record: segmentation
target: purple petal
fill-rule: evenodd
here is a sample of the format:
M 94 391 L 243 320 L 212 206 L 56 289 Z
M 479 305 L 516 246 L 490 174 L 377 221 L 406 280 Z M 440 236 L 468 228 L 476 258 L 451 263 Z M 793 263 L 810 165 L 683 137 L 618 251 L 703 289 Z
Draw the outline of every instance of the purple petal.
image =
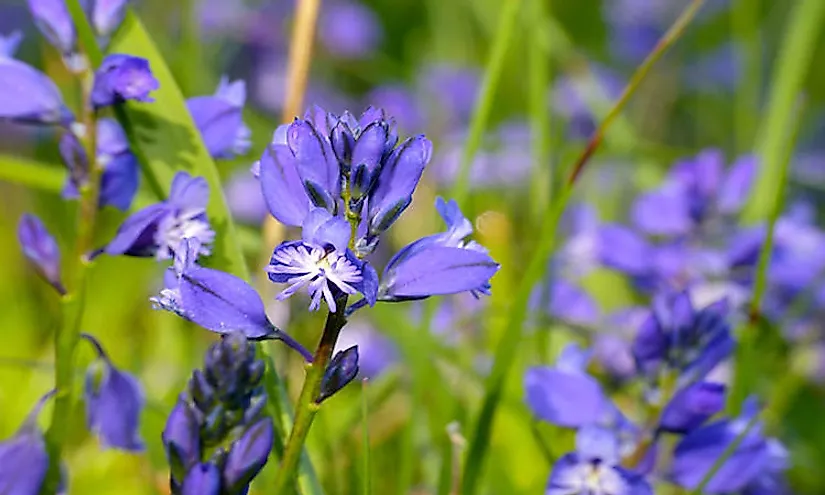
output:
M 159 222 L 170 213 L 168 204 L 160 203 L 147 207 L 133 214 L 124 221 L 115 236 L 105 248 L 105 252 L 110 255 L 128 254 L 138 256 L 152 256 L 157 249 L 154 237 Z
M 266 463 L 274 440 L 274 431 L 271 418 L 263 418 L 247 430 L 241 438 L 232 445 L 223 470 L 224 489 L 231 493 L 239 493 L 242 488 L 248 485 L 251 480 L 257 475 Z
M 250 144 L 249 138 L 250 132 L 244 123 L 242 117 L 242 111 L 245 98 L 245 83 L 241 80 L 230 83 L 224 79 L 217 93 L 213 96 L 200 96 L 187 99 L 187 106 L 210 154 L 215 158 L 231 158 L 235 156 L 244 154 L 248 151 Z
M 256 291 L 239 277 L 217 270 L 194 266 L 182 274 L 180 283 L 181 305 L 187 319 L 209 330 L 222 334 L 241 332 L 248 338 L 261 338 L 275 333 L 275 329 L 267 318 L 262 300 Z
M 159 88 L 159 83 L 152 74 L 148 61 L 142 58 L 121 54 L 111 54 L 106 56 L 96 74 L 91 96 L 92 102 L 96 107 L 102 107 L 120 103 L 127 100 L 133 100 L 141 102 L 150 102 L 154 100 L 148 95 Z
M 126 212 L 130 207 L 138 189 L 139 181 L 139 165 L 136 157 L 130 153 L 124 153 L 114 158 L 106 164 L 102 178 L 99 202 L 101 206 L 109 205 Z
M 631 215 L 635 226 L 645 232 L 654 235 L 676 236 L 688 233 L 693 225 L 690 215 L 689 206 L 680 187 L 667 186 L 664 188 L 643 194 L 634 202 Z
M 21 219 L 18 228 L 18 239 L 24 255 L 34 266 L 42 277 L 59 291 L 63 294 L 64 290 L 61 281 L 60 258 L 60 250 L 54 238 L 48 231 L 38 217 L 26 213 Z
M 183 481 L 181 495 L 218 495 L 221 491 L 221 484 L 220 473 L 215 465 L 210 463 L 195 465 L 188 473 Z
M 234 175 L 226 182 L 224 190 L 229 208 L 234 218 L 243 223 L 259 226 L 267 216 L 268 210 L 266 202 L 262 192 L 262 186 L 260 180 L 248 171 L 241 171 Z
M 664 410 L 659 428 L 665 431 L 680 433 L 686 433 L 698 427 L 724 408 L 725 396 L 725 386 L 719 383 L 705 382 L 700 382 L 688 386 L 677 393 L 671 400 Z
M 13 57 L 23 38 L 22 31 L 16 30 L 5 36 L 0 34 L 0 58 L 9 58 Z
M 295 158 L 298 172 L 309 195 L 316 206 L 326 208 L 332 211 L 335 207 L 335 200 L 340 192 L 340 170 L 329 141 L 326 135 L 321 135 L 309 121 L 296 120 L 289 128 L 287 132 L 288 145 Z
M 345 252 L 349 243 L 351 232 L 351 228 L 348 222 L 340 217 L 334 216 L 325 209 L 321 208 L 314 208 L 309 213 L 304 220 L 302 226 L 302 239 L 306 242 L 321 247 L 332 244 L 338 252 Z
M 640 276 L 650 269 L 651 249 L 644 239 L 631 230 L 617 224 L 608 224 L 600 227 L 598 234 L 601 262 L 607 266 L 631 275 Z
M 186 472 L 199 461 L 201 454 L 199 424 L 192 412 L 184 401 L 179 400 L 171 412 L 162 433 L 162 439 L 172 471 L 172 475 L 179 482 Z
M 582 427 L 577 433 L 576 438 L 576 451 L 581 459 L 598 460 L 609 465 L 614 465 L 618 463 L 620 459 L 619 452 L 619 441 L 614 432 L 605 428 L 592 425 Z
M 115 368 L 104 359 L 102 372 L 98 380 L 93 365 L 87 372 L 85 392 L 87 419 L 89 430 L 95 432 L 104 446 L 130 451 L 142 451 L 145 447 L 139 435 L 140 414 L 144 406 L 144 398 L 142 388 L 134 377 Z
M 92 23 L 99 36 L 106 38 L 113 34 L 121 24 L 125 16 L 126 10 L 129 4 L 129 0 L 95 0 L 91 16 Z
M 717 206 L 720 212 L 727 214 L 734 214 L 741 208 L 747 199 L 749 193 L 755 176 L 757 165 L 757 160 L 755 156 L 745 156 L 740 158 L 732 165 L 722 183 L 718 192 L 717 201 Z
M 65 0 L 28 0 L 28 4 L 36 25 L 47 40 L 63 54 L 66 55 L 73 53 L 75 47 L 76 35 L 73 22 L 70 14 L 66 6 Z
M 353 149 L 351 162 L 353 166 L 360 165 L 365 165 L 371 173 L 376 170 L 379 166 L 386 150 L 386 144 L 388 136 L 388 129 L 385 121 L 377 121 L 370 124 L 362 131 L 357 140 Z
M 330 3 L 323 11 L 319 20 L 319 36 L 326 49 L 334 55 L 343 58 L 361 58 L 369 55 L 380 41 L 382 36 L 381 26 L 374 12 L 368 7 L 358 2 L 348 1 Z
M 412 195 L 431 156 L 432 148 L 432 143 L 422 135 L 408 139 L 396 148 L 386 162 L 379 174 L 376 185 L 369 200 L 370 233 L 376 234 L 386 230 L 408 206 L 412 199 Z
M 44 481 L 48 465 L 48 456 L 42 434 L 35 428 L 28 428 L 24 425 L 23 429 L 10 439 L 0 444 L 0 493 L 4 493 L 16 495 L 38 495 Z
M 261 188 L 269 210 L 274 217 L 283 224 L 290 226 L 300 226 L 309 211 L 311 204 L 298 173 L 297 162 L 287 146 L 273 144 L 263 152 L 260 162 L 260 174 Z
M 587 292 L 563 280 L 557 280 L 551 283 L 550 291 L 549 310 L 551 316 L 570 323 L 586 325 L 595 324 L 599 317 L 599 312 L 595 302 Z
M 169 203 L 182 210 L 197 211 L 206 209 L 209 199 L 209 187 L 205 178 L 201 177 L 193 177 L 185 172 L 177 172 L 173 178 L 168 199 Z
M 589 375 L 580 373 L 572 373 L 549 367 L 535 367 L 528 369 L 525 375 L 525 382 L 526 400 L 529 407 L 538 418 L 559 426 L 576 428 L 596 423 L 602 416 L 607 406 L 607 401 L 598 382 Z
M 480 289 L 489 283 L 490 278 L 495 274 L 500 266 L 485 253 L 473 250 L 450 247 L 432 246 L 409 255 L 394 265 L 390 264 L 385 271 L 382 290 L 382 300 L 385 296 L 390 299 L 419 298 L 435 295 L 444 295 Z
M 65 124 L 73 120 L 71 114 L 63 102 L 62 96 L 56 85 L 45 74 L 26 64 L 15 59 L 0 57 L 0 118 L 17 121 L 44 124 Z

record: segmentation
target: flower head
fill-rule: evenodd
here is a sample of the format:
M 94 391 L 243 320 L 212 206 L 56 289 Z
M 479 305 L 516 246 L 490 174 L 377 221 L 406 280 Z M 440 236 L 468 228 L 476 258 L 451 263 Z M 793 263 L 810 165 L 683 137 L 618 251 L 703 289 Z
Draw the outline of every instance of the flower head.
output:
M 208 255 L 211 251 L 210 246 L 215 234 L 210 225 L 205 214 L 209 196 L 208 186 L 205 179 L 198 177 L 191 177 L 187 172 L 179 172 L 174 176 L 168 200 L 149 206 L 135 213 L 125 220 L 112 241 L 102 250 L 109 255 L 153 256 L 159 259 L 168 259 L 181 250 L 183 238 L 198 239 L 198 255 Z
M 600 427 L 585 427 L 578 431 L 576 438 L 576 451 L 565 455 L 554 464 L 545 493 L 547 495 L 652 495 L 653 492 L 649 484 L 643 477 L 619 466 L 619 441 L 613 433 Z
M 76 48 L 76 34 L 73 21 L 64 0 L 28 0 L 29 9 L 37 27 L 47 40 L 65 56 L 73 54 Z
M 155 101 L 148 95 L 159 88 L 159 83 L 152 74 L 149 63 L 146 59 L 123 54 L 110 54 L 105 58 L 95 74 L 95 80 L 91 95 L 92 102 L 97 108 L 121 103 L 127 100 L 133 100 L 141 102 L 150 102 Z
M 56 289 L 61 295 L 66 293 L 61 280 L 60 259 L 60 250 L 54 238 L 48 231 L 38 217 L 26 213 L 21 219 L 18 228 L 18 239 L 24 254 L 36 269 L 39 275 Z
M 85 394 L 87 421 L 90 431 L 96 433 L 105 446 L 130 451 L 143 451 L 144 445 L 139 435 L 140 415 L 145 403 L 142 387 L 135 377 L 114 367 L 97 339 L 87 334 L 81 335 L 92 343 L 98 353 L 98 359 L 90 365 L 86 373 Z
M 37 424 L 37 417 L 46 400 L 54 395 L 53 390 L 41 398 L 12 439 L 0 443 L 0 492 L 17 495 L 37 495 L 43 485 L 48 467 L 49 459 L 43 435 Z
M 350 227 L 341 217 L 334 217 L 325 209 L 315 208 L 304 220 L 303 241 L 287 241 L 276 247 L 266 270 L 272 282 L 290 284 L 287 288 L 278 295 L 278 299 L 285 299 L 303 287 L 307 287 L 311 297 L 310 310 L 316 310 L 320 307 L 321 299 L 325 300 L 331 311 L 337 311 L 337 299 L 343 294 L 361 293 L 367 302 L 374 305 L 377 288 L 377 273 L 368 263 L 358 259 L 348 248 Z
M 219 86 L 214 95 L 194 97 L 187 100 L 187 106 L 210 154 L 215 158 L 231 158 L 237 155 L 244 155 L 249 149 L 251 132 L 242 119 L 242 112 L 246 97 L 246 87 L 244 81 L 238 80 L 230 83 L 225 76 L 221 80 Z

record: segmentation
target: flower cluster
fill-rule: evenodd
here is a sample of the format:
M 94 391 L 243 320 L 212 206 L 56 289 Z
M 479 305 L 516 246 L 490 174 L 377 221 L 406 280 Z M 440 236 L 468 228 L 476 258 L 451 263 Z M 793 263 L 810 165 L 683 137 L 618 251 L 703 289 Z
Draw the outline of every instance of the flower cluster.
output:
M 168 419 L 162 436 L 171 468 L 170 485 L 173 494 L 232 495 L 247 493 L 249 484 L 267 462 L 274 438 L 273 423 L 265 414 L 266 396 L 262 382 L 265 365 L 256 355 L 255 347 L 241 333 L 230 333 L 210 347 L 206 354 L 203 369 L 194 371 L 186 389 L 180 396 Z
M 487 294 L 490 280 L 498 266 L 480 245 L 467 239 L 473 228 L 455 204 L 438 200 L 437 206 L 448 227 L 447 232 L 426 237 L 407 245 L 388 262 L 380 280 L 367 257 L 375 250 L 381 236 L 411 204 L 413 193 L 430 158 L 432 144 L 423 136 L 414 136 L 398 144 L 395 122 L 382 111 L 371 107 L 358 119 L 347 112 L 338 117 L 315 106 L 304 117 L 277 130 L 271 143 L 252 171 L 260 178 L 262 192 L 272 215 L 286 225 L 303 227 L 301 241 L 287 241 L 276 247 L 266 270 L 272 282 L 290 284 L 279 297 L 284 299 L 306 285 L 311 296 L 310 309 L 318 309 L 322 299 L 335 312 L 344 296 L 359 293 L 363 296 L 351 310 L 380 301 L 400 301 L 468 291 Z

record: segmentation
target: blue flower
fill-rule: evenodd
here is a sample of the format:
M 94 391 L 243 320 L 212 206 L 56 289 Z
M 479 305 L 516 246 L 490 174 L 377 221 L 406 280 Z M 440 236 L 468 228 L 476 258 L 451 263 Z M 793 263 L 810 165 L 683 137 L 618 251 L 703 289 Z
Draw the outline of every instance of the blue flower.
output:
M 65 0 L 28 0 L 28 5 L 35 23 L 38 28 L 47 40 L 65 56 L 73 54 L 76 48 L 76 34 L 73 21 L 67 8 Z
M 46 75 L 34 68 L 22 62 L 0 55 L 0 118 L 17 122 L 35 124 L 52 124 L 67 125 L 73 121 L 74 117 L 65 105 L 61 93 L 57 87 Z
M 576 451 L 565 455 L 554 464 L 544 495 L 653 495 L 652 488 L 645 478 L 624 468 L 619 465 L 619 441 L 613 432 L 602 428 L 593 426 L 580 429 L 576 436 Z
M 139 165 L 136 157 L 130 149 L 128 140 L 120 124 L 113 119 L 103 118 L 97 122 L 97 164 L 103 168 L 100 189 L 99 203 L 101 207 L 109 205 L 123 211 L 128 211 L 139 186 Z M 64 198 L 70 199 L 79 198 L 79 190 L 88 180 L 88 164 L 82 147 L 73 133 L 68 132 L 61 138 L 60 149 L 64 162 L 71 172 L 62 192 Z
M 660 422 L 659 429 L 663 431 L 678 433 L 686 433 L 700 426 L 706 421 L 724 409 L 726 388 L 723 384 L 705 381 L 701 381 L 686 386 L 677 392 L 664 409 Z
M 41 398 L 25 420 L 23 424 L 12 438 L 0 444 L 0 492 L 15 495 L 37 495 L 43 485 L 48 467 L 49 459 L 42 433 L 37 425 L 37 417 L 46 400 L 55 395 L 53 390 Z
M 204 178 L 192 177 L 187 172 L 178 172 L 173 179 L 168 200 L 147 207 L 133 214 L 124 221 L 114 238 L 102 251 L 110 255 L 124 255 L 144 257 L 153 256 L 160 260 L 172 258 L 180 249 L 183 238 L 193 238 L 199 241 L 198 255 L 210 255 L 211 245 L 215 235 L 205 214 L 209 196 L 208 184 Z
M 140 414 L 145 404 L 145 400 L 142 388 L 136 378 L 115 368 L 104 351 L 99 341 L 87 333 L 81 335 L 95 347 L 99 358 L 87 368 L 84 394 L 86 405 L 87 422 L 89 430 L 97 434 L 104 446 L 130 451 L 138 452 L 144 450 L 144 444 L 139 435 Z
M 260 179 L 261 190 L 270 213 L 280 222 L 289 226 L 300 226 L 313 205 L 304 189 L 303 183 L 298 171 L 298 163 L 287 143 L 287 125 L 281 125 L 274 133 L 272 143 L 264 152 L 261 158 L 253 167 L 252 173 Z
M 249 427 L 243 435 L 232 445 L 223 468 L 223 490 L 227 493 L 241 493 L 258 474 L 267 462 L 274 440 L 274 430 L 272 420 L 264 418 Z
M 251 145 L 251 132 L 242 119 L 242 112 L 246 97 L 245 81 L 239 80 L 230 83 L 224 75 L 214 95 L 193 97 L 187 100 L 187 106 L 210 154 L 215 158 L 229 158 L 247 153 Z
M 359 374 L 359 352 L 357 344 L 346 349 L 336 352 L 326 369 L 321 384 L 320 392 L 316 400 L 319 404 L 336 393 L 352 381 Z
M 184 480 L 180 491 L 181 495 L 219 495 L 221 492 L 221 477 L 218 469 L 213 463 L 197 464 L 189 471 Z
M 447 225 L 447 231 L 422 238 L 404 247 L 388 262 L 382 277 L 378 296 L 381 301 L 399 301 L 420 299 L 435 295 L 444 295 L 470 291 L 476 295 L 489 294 L 491 277 L 498 271 L 499 265 L 490 257 L 485 248 L 476 242 L 465 240 L 473 231 L 471 222 L 465 218 L 454 201 L 447 203 L 438 197 L 436 207 Z
M 375 303 L 378 283 L 375 271 L 369 264 L 357 258 L 347 247 L 350 236 L 350 226 L 341 217 L 334 217 L 325 209 L 315 208 L 306 218 L 303 225 L 303 241 L 283 241 L 274 251 L 266 270 L 272 282 L 289 284 L 288 288 L 281 292 L 277 297 L 284 300 L 303 287 L 307 286 L 311 297 L 310 310 L 316 310 L 320 307 L 321 299 L 325 300 L 331 311 L 337 311 L 337 299 L 343 294 L 354 294 L 359 291 L 364 297 L 365 301 L 371 305 Z
M 38 217 L 30 214 L 26 214 L 21 217 L 18 227 L 18 240 L 25 256 L 35 268 L 38 274 L 63 296 L 66 292 L 61 280 L 60 257 L 60 250 L 54 238 L 48 231 Z
M 687 292 L 658 295 L 654 300 L 653 313 L 642 325 L 633 344 L 633 352 L 639 369 L 644 373 L 650 375 L 655 374 L 664 366 L 681 371 L 681 379 L 687 382 L 704 377 L 717 365 L 731 354 L 735 345 L 727 318 L 729 310 L 725 299 L 696 311 Z
M 155 101 L 148 95 L 159 88 L 159 83 L 152 74 L 149 63 L 146 59 L 123 54 L 110 54 L 105 58 L 96 72 L 94 84 L 91 95 L 92 104 L 97 108 L 122 103 L 127 100 L 132 100 L 142 102 L 150 102 Z
M 200 427 L 197 416 L 193 410 L 187 406 L 186 402 L 180 399 L 171 412 L 162 433 L 162 440 L 170 466 L 172 483 L 180 483 L 190 471 L 194 467 L 200 462 L 201 455 L 200 434 Z

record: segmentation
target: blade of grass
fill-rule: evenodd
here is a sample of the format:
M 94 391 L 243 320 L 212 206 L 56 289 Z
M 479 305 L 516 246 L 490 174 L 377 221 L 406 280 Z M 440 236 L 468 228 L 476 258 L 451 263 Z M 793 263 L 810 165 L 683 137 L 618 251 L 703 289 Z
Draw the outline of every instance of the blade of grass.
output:
M 457 178 L 450 195 L 460 205 L 464 205 L 469 192 L 470 167 L 483 138 L 493 105 L 494 99 L 503 68 L 509 46 L 518 21 L 521 4 L 521 0 L 504 0 L 501 7 L 499 24 L 495 34 L 492 47 L 483 78 L 482 85 L 470 122 L 467 140 L 464 147 Z
M 759 366 L 759 358 L 754 351 L 757 324 L 761 318 L 761 305 L 767 286 L 767 273 L 774 240 L 774 229 L 785 203 L 785 194 L 791 162 L 791 157 L 800 119 L 796 111 L 803 82 L 809 69 L 825 16 L 825 3 L 818 0 L 799 0 L 794 6 L 789 19 L 774 71 L 768 106 L 761 123 L 757 143 L 757 154 L 761 160 L 758 179 L 742 217 L 747 221 L 767 220 L 767 228 L 756 272 L 750 308 L 749 322 L 740 333 L 734 370 L 734 376 L 727 404 L 729 413 L 736 413 L 745 397 L 751 392 L 753 379 Z
M 65 169 L 60 165 L 41 162 L 21 157 L 8 155 L 1 155 L 0 160 L 0 181 L 16 184 L 43 191 L 60 194 L 65 182 L 67 174 Z
M 703 3 L 703 0 L 693 0 L 657 44 L 635 73 L 620 97 L 594 134 L 579 158 L 574 164 L 567 179 L 549 207 L 540 228 L 536 246 L 514 298 L 506 320 L 504 331 L 496 350 L 493 366 L 485 385 L 485 395 L 473 435 L 471 439 L 465 465 L 461 494 L 474 495 L 480 482 L 484 459 L 488 448 L 496 411 L 501 400 L 507 376 L 516 358 L 522 335 L 522 328 L 528 312 L 528 302 L 534 286 L 544 276 L 547 260 L 552 252 L 556 239 L 556 233 L 561 216 L 571 195 L 575 184 L 586 164 L 600 145 L 606 131 L 617 117 L 652 67 L 672 44 L 680 37 Z
M 750 150 L 756 129 L 754 117 L 759 110 L 762 69 L 761 61 L 762 57 L 761 37 L 759 33 L 760 9 L 760 0 L 735 0 L 731 13 L 731 25 L 735 42 L 735 49 L 743 66 L 741 82 L 735 92 L 735 117 L 734 124 L 737 152 L 745 152 Z
M 550 148 L 551 113 L 548 109 L 547 93 L 550 79 L 549 54 L 541 45 L 546 38 L 547 12 L 548 7 L 545 0 L 531 0 L 532 29 L 533 36 L 528 48 L 529 52 L 528 70 L 529 81 L 529 102 L 533 164 L 531 175 L 530 205 L 534 214 L 538 215 L 544 211 L 552 196 L 553 176 Z
M 361 400 L 362 412 L 363 452 L 363 458 L 362 491 L 363 495 L 371 495 L 371 470 L 370 447 L 368 415 L 367 384 L 368 380 L 362 380 Z

